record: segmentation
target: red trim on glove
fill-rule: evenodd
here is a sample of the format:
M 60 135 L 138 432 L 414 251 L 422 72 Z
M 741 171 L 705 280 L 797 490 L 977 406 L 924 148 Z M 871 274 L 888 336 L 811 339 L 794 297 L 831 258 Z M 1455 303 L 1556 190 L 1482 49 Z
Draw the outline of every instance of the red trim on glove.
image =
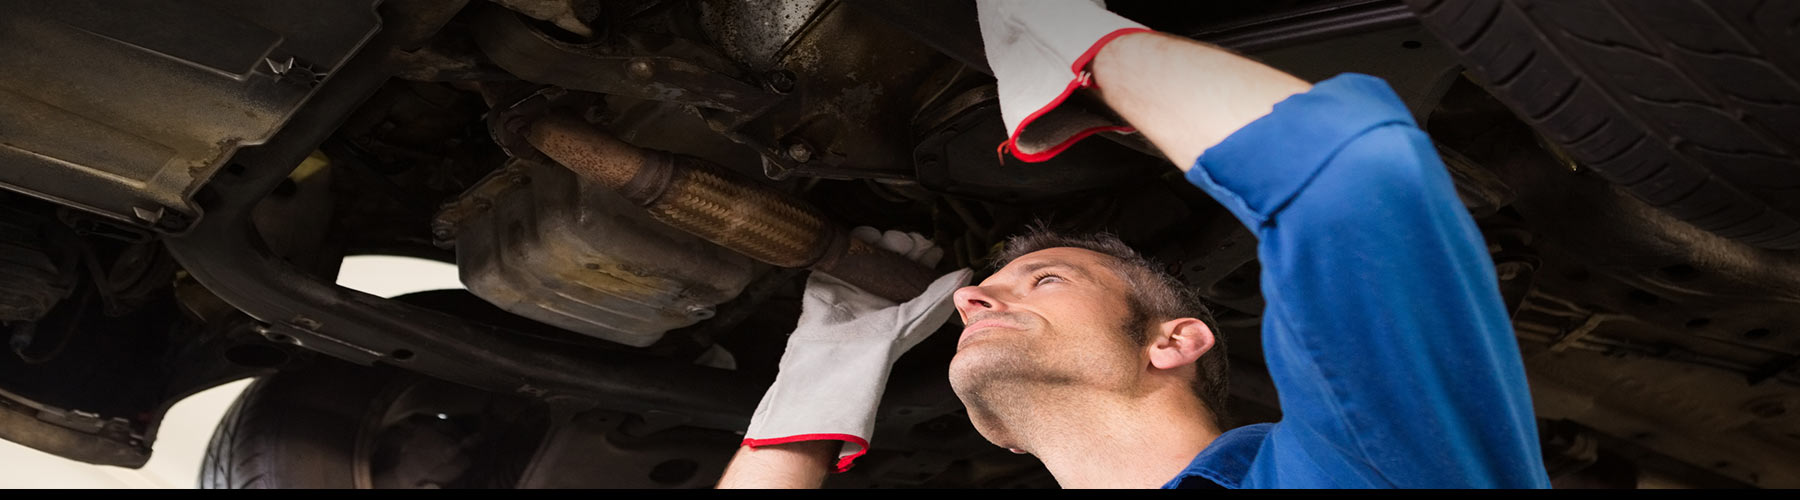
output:
M 1022 153 L 1017 146 L 1017 141 L 1023 130 L 1036 119 L 1049 112 L 1063 102 L 1077 90 L 1094 86 L 1093 78 L 1082 78 L 1083 70 L 1106 44 L 1121 36 L 1137 33 L 1153 33 L 1153 30 L 1142 28 L 1123 28 L 1109 33 L 1099 39 L 1071 64 L 1071 71 L 1074 76 L 1063 92 L 1048 104 L 1027 116 L 1012 133 L 1008 139 L 999 146 L 998 150 L 1002 156 L 1009 151 L 1017 158 L 1026 162 L 1035 163 L 1046 161 L 1060 153 L 1080 140 L 1096 133 L 1111 131 L 1129 132 L 1136 130 L 1128 126 L 1107 126 L 1084 130 L 1073 135 L 1068 139 L 1047 150 L 1036 153 Z
M 757 447 L 806 441 L 827 440 L 835 440 L 844 441 L 858 445 L 861 449 L 850 455 L 838 458 L 833 473 L 841 473 L 850 469 L 853 461 L 866 453 L 868 449 L 868 441 L 860 436 L 845 434 L 803 434 L 792 436 L 763 439 L 746 438 L 742 444 L 753 449 Z

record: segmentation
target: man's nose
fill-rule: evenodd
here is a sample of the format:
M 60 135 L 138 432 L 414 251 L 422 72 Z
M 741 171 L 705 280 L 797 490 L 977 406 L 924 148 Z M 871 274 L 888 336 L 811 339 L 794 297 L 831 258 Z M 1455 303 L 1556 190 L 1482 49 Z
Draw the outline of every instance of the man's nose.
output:
M 953 301 L 965 322 L 969 316 L 975 313 L 985 311 L 1001 311 L 1005 310 L 1004 304 L 988 293 L 980 286 L 965 286 L 953 293 Z

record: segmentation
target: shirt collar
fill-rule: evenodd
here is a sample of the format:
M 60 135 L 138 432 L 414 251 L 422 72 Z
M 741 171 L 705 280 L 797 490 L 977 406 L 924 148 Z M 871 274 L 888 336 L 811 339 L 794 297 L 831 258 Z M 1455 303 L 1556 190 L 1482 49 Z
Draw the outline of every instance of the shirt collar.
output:
M 1273 424 L 1264 423 L 1239 427 L 1221 434 L 1196 456 L 1182 472 L 1162 487 L 1164 488 L 1202 488 L 1216 486 L 1235 489 L 1239 487 L 1251 464 Z

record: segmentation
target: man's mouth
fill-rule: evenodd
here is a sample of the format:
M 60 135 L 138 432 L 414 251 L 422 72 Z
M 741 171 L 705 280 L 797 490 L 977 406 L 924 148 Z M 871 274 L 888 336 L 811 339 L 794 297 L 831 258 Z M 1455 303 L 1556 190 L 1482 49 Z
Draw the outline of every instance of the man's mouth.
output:
M 963 330 L 959 339 L 958 348 L 965 344 L 979 332 L 985 330 L 989 330 L 997 328 L 1018 330 L 1020 328 L 1009 323 L 993 319 L 983 319 L 974 322 L 966 326 Z

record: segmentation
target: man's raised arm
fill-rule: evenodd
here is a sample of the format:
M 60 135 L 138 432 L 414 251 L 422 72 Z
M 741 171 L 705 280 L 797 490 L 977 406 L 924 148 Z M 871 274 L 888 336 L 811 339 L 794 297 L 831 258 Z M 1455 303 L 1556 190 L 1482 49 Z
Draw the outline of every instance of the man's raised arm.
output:
M 1344 75 L 1313 85 L 1216 47 L 1144 30 L 1086 0 L 1019 1 L 979 0 L 989 59 L 996 70 L 1015 155 L 1039 162 L 1089 133 L 1135 128 L 1258 236 L 1264 298 L 1263 345 L 1284 415 L 1262 447 L 1241 487 L 1547 487 L 1522 363 L 1481 235 L 1458 199 L 1432 144 L 1385 82 L 1365 75 Z M 1057 107 L 1072 91 L 1090 88 L 1130 127 Z M 1057 78 L 1061 81 L 1021 83 L 1018 78 Z M 1050 100 L 1043 88 L 1066 89 Z

